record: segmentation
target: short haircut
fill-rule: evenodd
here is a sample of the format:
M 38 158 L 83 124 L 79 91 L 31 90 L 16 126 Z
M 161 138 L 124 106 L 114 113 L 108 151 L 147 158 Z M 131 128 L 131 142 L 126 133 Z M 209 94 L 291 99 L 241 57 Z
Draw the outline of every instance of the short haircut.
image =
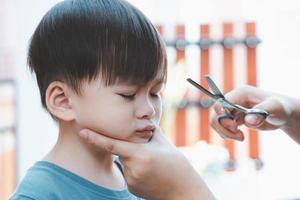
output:
M 158 73 L 162 73 L 164 79 L 166 79 L 167 69 L 167 62 L 165 46 L 160 36 L 151 22 L 136 8 L 124 0 L 67 0 L 57 4 L 47 12 L 38 25 L 30 41 L 28 53 L 28 64 L 31 70 L 35 72 L 41 96 L 42 105 L 46 109 L 45 95 L 47 88 L 52 81 L 60 81 L 64 82 L 80 95 L 82 81 L 91 81 L 101 75 L 102 79 L 106 85 L 114 84 L 118 80 L 127 82 L 131 84 L 145 84 L 152 80 Z

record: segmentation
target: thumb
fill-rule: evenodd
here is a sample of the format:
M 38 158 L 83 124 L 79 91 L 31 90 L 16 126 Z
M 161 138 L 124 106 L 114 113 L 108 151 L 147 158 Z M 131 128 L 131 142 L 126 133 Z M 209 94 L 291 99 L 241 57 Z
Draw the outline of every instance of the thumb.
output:
M 255 127 L 261 125 L 264 119 L 265 121 L 265 119 L 262 115 L 256 114 L 247 114 L 245 117 L 245 121 L 246 125 Z
M 97 147 L 102 148 L 111 153 L 117 155 L 121 157 L 126 158 L 130 157 L 135 152 L 139 149 L 142 144 L 138 144 L 125 141 L 116 139 L 109 137 L 103 135 L 99 133 L 97 133 L 88 129 L 84 129 L 79 132 L 80 136 L 88 142 L 92 144 Z
M 286 122 L 292 111 L 291 110 L 287 103 L 282 99 L 278 97 L 272 97 L 266 99 L 260 103 L 254 106 L 254 108 L 255 108 L 267 111 L 269 115 L 266 120 L 267 123 L 274 126 L 280 126 L 284 124 Z M 249 114 L 245 116 L 245 121 L 246 125 L 253 126 L 259 126 L 264 119 L 264 117 L 260 115 L 254 114 Z

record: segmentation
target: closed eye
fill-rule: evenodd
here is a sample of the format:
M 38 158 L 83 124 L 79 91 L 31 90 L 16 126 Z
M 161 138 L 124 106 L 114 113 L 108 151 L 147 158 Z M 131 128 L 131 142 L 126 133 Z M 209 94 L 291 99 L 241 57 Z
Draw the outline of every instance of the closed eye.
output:
M 150 93 L 151 97 L 155 97 L 155 98 L 159 97 L 159 93 L 151 93 L 151 95 Z
M 127 100 L 133 100 L 134 99 L 136 94 L 129 95 L 125 94 L 118 94 L 118 95 Z

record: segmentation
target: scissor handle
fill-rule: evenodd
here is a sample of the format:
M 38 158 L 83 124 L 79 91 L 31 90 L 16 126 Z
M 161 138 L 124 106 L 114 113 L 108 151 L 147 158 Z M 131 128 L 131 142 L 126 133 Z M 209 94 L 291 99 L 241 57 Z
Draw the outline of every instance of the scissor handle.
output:
M 235 118 L 229 111 L 226 107 L 222 107 L 222 112 L 221 114 L 217 116 L 218 123 L 221 125 L 222 125 L 221 121 L 224 119 L 227 119 L 234 120 Z
M 247 114 L 261 115 L 264 119 L 265 120 L 269 115 L 270 114 L 266 111 L 260 109 L 254 108 L 250 108 L 252 109 L 247 109 L 246 115 Z
M 245 112 L 238 109 L 241 112 L 247 115 L 248 114 L 258 115 L 262 117 L 259 124 L 258 125 L 262 124 L 269 115 L 269 113 L 263 110 L 255 108 L 251 108 L 251 109 L 246 108 Z M 220 114 L 217 118 L 219 124 L 223 126 L 222 121 L 224 119 L 234 120 L 237 118 L 234 115 L 230 114 L 228 110 L 225 108 L 221 109 L 223 110 L 222 114 Z
M 217 120 L 220 125 L 222 125 L 222 120 L 225 119 L 229 119 L 233 121 L 234 119 L 234 117 L 232 115 L 222 114 L 217 116 Z
M 232 108 L 237 110 L 246 114 L 250 114 L 261 115 L 265 120 L 269 115 L 269 113 L 263 110 L 256 108 L 247 108 L 237 104 L 235 104 L 231 102 L 224 98 L 220 98 L 219 101 L 222 105 L 223 107 L 228 108 Z
M 233 115 L 232 115 L 225 110 L 223 110 L 222 114 L 218 115 L 217 118 L 218 123 L 226 129 L 230 130 L 234 132 L 232 129 L 233 127 L 231 122 L 230 121 L 234 121 L 235 120 Z M 229 121 L 227 121 L 228 119 Z

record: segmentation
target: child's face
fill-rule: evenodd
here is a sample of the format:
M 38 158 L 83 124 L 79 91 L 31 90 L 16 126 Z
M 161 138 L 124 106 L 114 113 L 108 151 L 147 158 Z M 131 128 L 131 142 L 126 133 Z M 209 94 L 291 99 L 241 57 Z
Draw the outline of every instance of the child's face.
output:
M 152 137 L 154 125 L 159 123 L 161 117 L 162 107 L 161 94 L 160 94 L 164 84 L 162 77 L 156 77 L 156 78 L 144 86 L 129 85 L 124 83 L 119 83 L 109 86 L 105 86 L 99 79 L 92 82 L 83 84 L 81 96 L 73 94 L 71 98 L 73 108 L 76 115 L 76 123 L 82 128 L 89 128 L 102 134 L 114 138 L 140 143 L 145 143 Z

